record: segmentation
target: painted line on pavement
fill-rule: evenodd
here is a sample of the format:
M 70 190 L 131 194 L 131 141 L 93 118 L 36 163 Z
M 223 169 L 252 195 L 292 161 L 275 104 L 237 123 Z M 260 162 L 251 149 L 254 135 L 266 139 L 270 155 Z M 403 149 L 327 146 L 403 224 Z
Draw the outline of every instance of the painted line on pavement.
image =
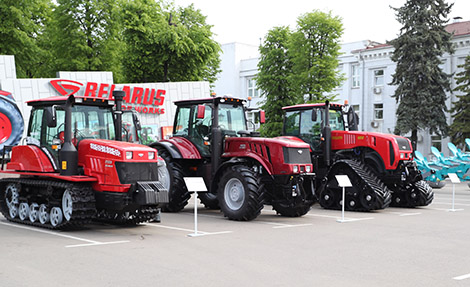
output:
M 452 205 L 452 202 L 434 202 L 433 200 L 433 204 L 446 205 Z M 470 204 L 467 204 L 455 202 L 454 204 L 457 205 L 466 206 L 470 206 Z
M 423 213 L 412 213 L 396 212 L 390 212 L 386 211 L 382 213 L 393 214 L 400 216 L 411 216 L 420 215 Z
M 103 245 L 121 243 L 126 243 L 130 241 L 125 241 L 105 242 L 101 242 L 93 240 L 78 237 L 47 230 L 43 230 L 38 228 L 8 223 L 2 222 L 0 222 L 0 224 L 17 228 L 32 231 L 46 234 L 75 240 L 80 241 L 86 242 L 89 244 L 72 245 L 68 245 L 64 247 L 71 247 L 88 246 L 99 245 Z
M 452 278 L 455 280 L 460 280 L 458 281 L 468 279 L 470 278 L 470 273 L 468 274 L 467 274 L 459 276 Z
M 152 225 L 154 224 L 143 224 L 143 225 L 152 227 L 168 229 L 180 231 L 189 232 L 194 232 L 194 229 L 189 229 L 176 227 L 158 224 Z M 199 235 L 211 235 L 224 234 L 231 233 L 234 231 L 228 231 L 212 232 L 198 231 L 200 230 L 197 231 Z
M 334 219 L 338 219 L 338 216 L 329 216 L 329 215 L 313 214 L 309 213 L 304 216 L 319 217 L 330 218 Z M 370 220 L 374 219 L 374 217 L 356 218 L 351 218 L 345 217 L 345 220 L 350 221 L 355 221 Z

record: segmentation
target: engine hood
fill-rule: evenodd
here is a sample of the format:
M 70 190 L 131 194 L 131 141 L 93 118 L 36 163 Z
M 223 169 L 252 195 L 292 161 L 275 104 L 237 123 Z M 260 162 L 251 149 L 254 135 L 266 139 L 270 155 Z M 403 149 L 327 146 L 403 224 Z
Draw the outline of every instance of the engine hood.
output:
M 118 160 L 126 160 L 126 152 L 132 152 L 133 154 L 132 159 L 139 160 L 148 160 L 157 161 L 156 153 L 153 158 L 149 160 L 149 152 L 156 152 L 156 150 L 147 146 L 133 143 L 124 142 L 108 140 L 96 139 L 85 139 L 80 141 L 79 146 L 79 154 L 85 154 L 88 156 L 99 158 L 104 158 L 102 157 Z

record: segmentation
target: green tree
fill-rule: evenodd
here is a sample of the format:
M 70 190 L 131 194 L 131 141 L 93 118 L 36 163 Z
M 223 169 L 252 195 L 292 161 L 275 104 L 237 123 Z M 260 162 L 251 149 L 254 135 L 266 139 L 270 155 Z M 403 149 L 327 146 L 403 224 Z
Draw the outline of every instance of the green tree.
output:
M 327 13 L 317 11 L 299 16 L 297 23 L 297 31 L 292 34 L 292 38 L 289 47 L 289 52 L 292 56 L 293 68 L 293 79 L 292 83 L 300 94 L 308 96 L 308 102 L 320 102 L 327 99 L 333 100 L 335 96 L 326 95 L 339 85 L 340 85 L 344 78 L 337 69 L 339 63 L 340 47 L 338 42 L 342 36 L 343 28 L 341 18 L 332 16 L 331 12 Z
M 175 8 L 171 5 L 152 0 L 127 1 L 124 6 L 124 38 L 126 45 L 126 56 L 123 63 L 127 80 L 131 82 L 147 82 L 188 81 L 207 80 L 213 83 L 219 70 L 220 58 L 219 60 L 220 45 L 212 39 L 211 26 L 206 24 L 206 17 L 201 14 L 200 10 L 196 10 L 193 5 L 185 8 Z
M 0 3 L 0 55 L 15 55 L 16 71 L 17 77 L 22 78 L 26 77 L 29 78 L 38 76 L 36 68 L 41 65 L 46 61 L 46 51 L 42 49 L 39 43 L 43 35 L 44 28 L 48 21 L 51 11 L 50 0 L 2 0 Z
M 260 54 L 260 59 L 258 63 L 258 73 L 255 79 L 258 88 L 261 89 L 264 99 L 262 108 L 266 111 L 266 124 L 262 125 L 260 131 L 263 136 L 272 137 L 281 135 L 282 131 L 282 116 L 283 114 L 282 107 L 295 104 L 301 101 L 299 94 L 293 93 L 290 87 L 289 79 L 292 74 L 292 60 L 289 56 L 288 51 L 288 43 L 291 33 L 288 27 L 275 27 L 268 32 L 263 43 L 259 48 Z
M 399 37 L 389 42 L 395 47 L 391 58 L 397 65 L 391 85 L 398 85 L 393 96 L 399 104 L 396 112 L 397 116 L 397 121 L 395 129 L 395 134 L 405 134 L 411 131 L 411 140 L 414 148 L 416 148 L 418 130 L 429 129 L 430 133 L 446 135 L 448 131 L 445 113 L 447 109 L 445 103 L 446 97 L 446 91 L 450 91 L 450 76 L 443 72 L 439 66 L 442 62 L 439 57 L 446 52 L 452 53 L 451 34 L 445 31 L 446 20 L 452 6 L 447 4 L 442 0 L 409 0 L 400 8 L 393 8 L 396 12 L 397 20 L 402 26 Z
M 49 39 L 49 49 L 55 61 L 51 66 L 52 71 L 58 71 L 62 70 L 71 71 L 112 71 L 115 79 L 118 83 L 121 76 L 121 64 L 122 47 L 120 39 L 119 8 L 117 4 L 117 0 L 102 0 L 98 1 L 90 0 L 57 0 L 57 5 L 54 10 L 53 14 L 53 18 L 47 30 L 47 34 Z
M 450 131 L 451 141 L 455 144 L 461 148 L 465 148 L 465 138 L 470 138 L 470 55 L 468 55 L 465 60 L 464 64 L 457 66 L 463 70 L 456 74 L 456 82 L 457 86 L 454 90 L 455 92 L 459 92 L 462 94 L 457 95 L 458 101 L 453 103 L 455 104 L 451 110 L 453 114 L 453 122 L 450 126 Z

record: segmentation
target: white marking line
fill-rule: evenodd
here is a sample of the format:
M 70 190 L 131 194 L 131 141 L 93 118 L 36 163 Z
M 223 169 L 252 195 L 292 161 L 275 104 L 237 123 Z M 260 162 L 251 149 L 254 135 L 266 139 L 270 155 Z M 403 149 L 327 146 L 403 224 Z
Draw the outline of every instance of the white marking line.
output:
M 318 217 L 322 217 L 329 218 L 338 219 L 338 216 L 321 215 L 319 214 L 309 214 L 311 213 L 304 215 L 306 216 Z M 367 220 L 371 220 L 375 218 L 373 217 L 366 217 L 364 218 L 345 218 L 345 220 L 350 221 L 356 221 Z
M 152 227 L 162 228 L 180 231 L 190 232 L 194 232 L 194 229 L 189 229 L 181 228 L 170 226 L 163 225 L 157 224 L 159 225 L 148 224 L 144 224 L 144 225 Z M 224 234 L 231 233 L 234 231 L 229 231 L 211 232 L 198 231 L 198 235 L 211 235 Z
M 467 274 L 459 276 L 452 278 L 455 280 L 460 280 L 469 279 L 470 277 L 470 273 L 468 274 Z
M 310 226 L 313 224 L 296 224 L 294 225 L 288 225 L 274 226 L 273 228 L 279 229 L 282 228 L 286 228 L 299 227 L 306 226 Z
M 423 214 L 421 213 L 410 213 L 394 212 L 385 212 L 383 213 L 394 214 L 401 216 L 413 216 Z
M 83 247 L 94 246 L 99 245 L 103 245 L 118 244 L 131 242 L 126 240 L 127 241 L 123 241 L 107 242 L 99 242 L 87 244 L 83 244 L 71 245 L 65 246 L 66 248 Z
M 451 201 L 450 203 L 448 202 L 433 202 L 435 201 L 431 202 L 434 204 L 445 205 L 452 205 Z M 470 206 L 470 204 L 459 203 L 455 203 L 455 205 L 468 206 Z
M 43 230 L 36 228 L 25 226 L 13 224 L 8 223 L 0 222 L 0 224 L 27 230 L 56 236 L 81 241 L 87 242 L 90 244 L 73 245 L 69 245 L 64 247 L 73 247 L 84 246 L 101 245 L 123 243 L 130 242 L 128 241 L 104 242 L 100 242 L 98 241 L 81 238 L 56 232 L 45 230 Z

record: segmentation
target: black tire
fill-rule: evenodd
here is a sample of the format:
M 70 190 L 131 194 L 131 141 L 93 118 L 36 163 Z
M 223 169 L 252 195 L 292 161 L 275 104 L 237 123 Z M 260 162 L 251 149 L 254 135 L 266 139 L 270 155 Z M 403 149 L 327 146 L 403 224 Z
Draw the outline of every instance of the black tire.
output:
M 426 206 L 430 204 L 433 200 L 434 194 L 432 188 L 426 181 L 422 180 L 415 182 L 414 184 L 418 191 L 418 199 L 417 206 Z
M 263 206 L 260 196 L 261 192 L 260 184 L 260 180 L 254 171 L 243 165 L 234 165 L 225 170 L 219 184 L 218 193 L 218 197 L 221 210 L 228 219 L 240 221 L 247 221 L 255 219 L 260 213 Z
M 162 211 L 169 212 L 179 212 L 187 205 L 190 198 L 190 194 L 187 189 L 183 178 L 184 174 L 181 166 L 176 162 L 173 159 L 167 150 L 163 149 L 158 149 L 158 154 L 164 159 L 169 176 L 169 203 L 163 206 L 162 207 Z M 165 183 L 162 184 L 165 186 Z
M 211 209 L 215 210 L 220 209 L 219 202 L 217 195 L 209 192 L 204 192 L 206 193 L 199 193 L 198 196 L 201 202 L 207 209 Z
M 10 99 L 5 96 L 0 95 L 0 153 L 2 153 L 5 146 L 13 146 L 18 144 L 23 136 L 24 124 L 23 118 L 20 111 L 14 101 Z
M 314 196 L 308 196 L 302 186 L 301 193 L 297 197 L 293 197 L 288 199 L 274 200 L 272 203 L 273 209 L 278 213 L 283 216 L 290 217 L 299 217 L 304 215 L 308 212 L 315 201 L 311 198 Z M 283 188 L 283 195 L 287 192 L 292 192 L 292 185 L 286 185 L 281 188 Z

